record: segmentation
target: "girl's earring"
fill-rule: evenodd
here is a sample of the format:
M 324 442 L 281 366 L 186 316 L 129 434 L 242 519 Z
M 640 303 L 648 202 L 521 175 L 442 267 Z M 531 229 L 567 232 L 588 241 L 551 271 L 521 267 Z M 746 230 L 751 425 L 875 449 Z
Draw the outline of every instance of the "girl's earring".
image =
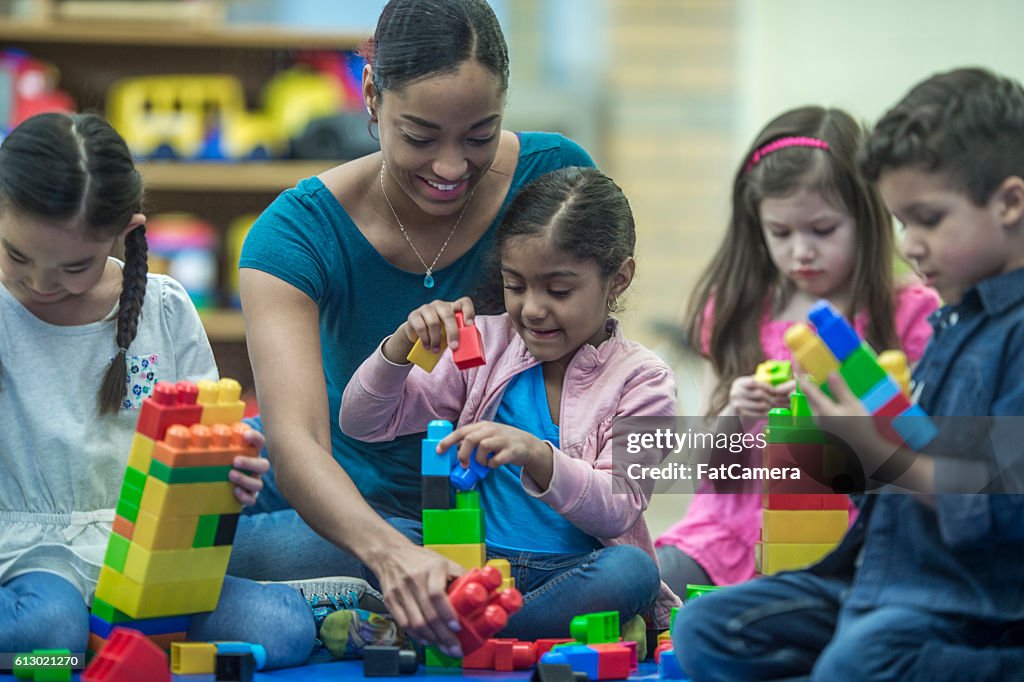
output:
M 617 312 L 617 299 L 614 297 L 610 297 L 606 302 L 607 309 L 609 313 L 613 313 Z

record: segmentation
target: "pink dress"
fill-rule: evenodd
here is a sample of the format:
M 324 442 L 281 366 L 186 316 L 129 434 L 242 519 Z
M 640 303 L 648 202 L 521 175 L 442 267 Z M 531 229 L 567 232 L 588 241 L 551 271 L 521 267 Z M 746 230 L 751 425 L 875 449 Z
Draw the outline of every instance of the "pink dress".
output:
M 728 494 L 701 493 L 698 489 L 692 500 L 685 516 L 656 539 L 655 546 L 672 545 L 693 559 L 702 567 L 716 585 L 728 585 L 748 580 L 754 576 L 754 547 L 760 536 L 762 499 L 759 492 Z M 922 355 L 933 330 L 926 318 L 940 306 L 939 296 L 932 289 L 919 285 L 913 285 L 899 290 L 895 315 L 896 333 L 909 361 L 916 362 Z M 760 337 L 766 359 L 791 360 L 791 353 L 783 341 L 784 332 L 794 323 L 787 321 L 771 320 L 767 312 L 761 322 Z M 867 322 L 867 315 L 861 314 L 854 319 L 854 327 L 863 336 Z M 851 503 L 851 511 L 857 512 Z

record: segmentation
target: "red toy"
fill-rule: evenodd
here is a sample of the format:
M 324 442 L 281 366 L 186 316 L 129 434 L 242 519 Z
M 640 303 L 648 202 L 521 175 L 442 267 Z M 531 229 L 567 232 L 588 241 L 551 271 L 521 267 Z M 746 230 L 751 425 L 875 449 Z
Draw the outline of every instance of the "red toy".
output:
M 114 627 L 106 644 L 83 672 L 81 678 L 85 682 L 170 682 L 171 678 L 167 654 L 139 631 L 122 627 Z
M 459 369 L 464 370 L 486 364 L 482 346 L 482 338 L 478 329 L 475 325 L 471 326 L 465 326 L 463 312 L 455 312 L 459 333 L 459 346 L 453 351 L 452 355 L 454 362 Z
M 448 590 L 449 599 L 458 616 L 462 628 L 458 635 L 464 656 L 468 655 L 485 645 L 486 641 L 506 626 L 509 617 L 522 607 L 522 597 L 520 592 L 514 588 L 497 591 L 502 582 L 502 575 L 493 565 L 482 568 L 474 569 L 453 581 Z
M 177 424 L 188 426 L 199 423 L 203 412 L 203 407 L 197 404 L 198 396 L 198 387 L 190 382 L 181 381 L 176 384 L 165 382 L 157 382 L 152 396 L 144 401 L 140 411 L 137 430 L 154 441 L 162 441 L 169 426 Z

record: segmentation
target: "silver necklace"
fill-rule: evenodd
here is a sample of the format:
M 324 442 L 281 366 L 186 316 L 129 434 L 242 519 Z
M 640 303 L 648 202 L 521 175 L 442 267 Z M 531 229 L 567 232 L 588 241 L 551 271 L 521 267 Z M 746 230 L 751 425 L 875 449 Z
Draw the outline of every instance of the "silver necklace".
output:
M 423 284 L 425 288 L 434 288 L 433 269 L 460 223 L 475 193 L 475 187 L 466 202 L 456 221 L 429 267 L 413 243 L 407 231 L 398 216 L 386 192 L 384 184 L 384 177 L 386 162 L 382 162 L 380 174 L 380 181 L 382 192 L 396 222 L 406 240 L 425 269 Z

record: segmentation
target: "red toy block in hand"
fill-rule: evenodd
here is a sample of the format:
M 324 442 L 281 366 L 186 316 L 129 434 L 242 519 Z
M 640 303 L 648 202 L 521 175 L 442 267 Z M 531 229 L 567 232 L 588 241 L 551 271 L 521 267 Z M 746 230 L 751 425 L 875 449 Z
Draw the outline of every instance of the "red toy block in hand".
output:
M 502 575 L 493 565 L 479 569 L 475 569 L 453 581 L 448 590 L 449 599 L 458 616 L 462 628 L 458 635 L 464 656 L 468 655 L 484 645 L 487 639 L 492 637 L 506 626 L 509 617 L 522 607 L 522 597 L 520 592 L 514 588 L 501 591 L 496 590 L 502 583 Z
M 453 361 L 459 369 L 464 370 L 486 364 L 482 346 L 482 338 L 478 329 L 475 325 L 465 326 L 463 313 L 460 311 L 455 313 L 457 323 L 459 331 L 458 347 L 452 353 Z
M 190 382 L 182 381 L 175 384 L 164 382 L 157 382 L 152 396 L 143 402 L 140 412 L 136 430 L 155 441 L 162 441 L 169 426 L 177 424 L 188 426 L 199 423 L 202 415 L 203 407 L 197 404 L 198 396 L 198 387 Z

